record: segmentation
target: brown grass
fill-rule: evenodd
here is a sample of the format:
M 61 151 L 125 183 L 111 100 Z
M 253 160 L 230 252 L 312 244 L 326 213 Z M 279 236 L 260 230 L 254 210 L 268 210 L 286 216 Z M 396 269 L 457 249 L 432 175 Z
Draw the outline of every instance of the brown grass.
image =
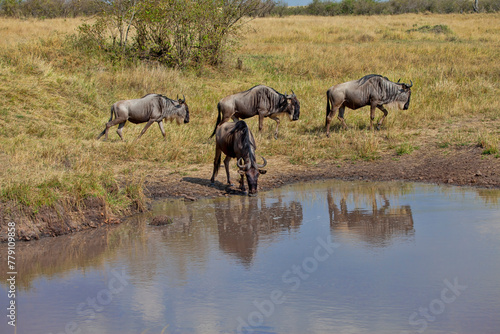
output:
M 18 201 L 31 208 L 52 204 L 61 199 L 76 201 L 89 196 L 103 197 L 116 212 L 144 199 L 141 185 L 151 174 L 179 172 L 186 174 L 188 166 L 212 164 L 214 141 L 208 139 L 216 120 L 216 104 L 222 97 L 263 83 L 283 92 L 295 91 L 301 103 L 301 116 L 298 122 L 282 121 L 279 140 L 272 139 L 274 121 L 266 119 L 263 133 L 257 133 L 257 119 L 247 121 L 256 137 L 259 152 L 270 162 L 282 160 L 305 165 L 347 159 L 376 159 L 384 154 L 410 154 L 423 145 L 454 147 L 478 144 L 491 154 L 498 154 L 500 119 L 499 83 L 500 79 L 500 14 L 412 15 L 395 16 L 258 18 L 250 22 L 240 43 L 241 48 L 233 57 L 243 59 L 243 70 L 236 69 L 236 61 L 230 58 L 221 69 L 204 68 L 188 71 L 168 69 L 155 64 L 123 65 L 104 62 L 72 47 L 66 36 L 75 32 L 82 19 L 30 20 L 0 19 L 0 68 L 2 105 L 0 111 L 0 199 Z M 331 139 L 324 136 L 326 90 L 334 84 L 356 79 L 371 73 L 383 74 L 393 80 L 413 81 L 412 102 L 408 111 L 391 111 L 381 132 L 368 132 L 369 117 L 367 108 L 346 111 L 346 120 L 351 129 L 344 131 L 335 120 Z M 108 119 L 110 105 L 117 100 L 135 98 L 151 92 L 161 93 L 170 97 L 185 93 L 191 112 L 191 122 L 187 125 L 166 124 L 167 140 L 163 141 L 157 126 L 153 126 L 136 144 L 131 144 L 143 126 L 130 124 L 124 128 L 125 142 L 120 142 L 113 128 L 108 142 L 94 140 Z M 426 26 L 442 26 L 446 29 L 418 29 Z

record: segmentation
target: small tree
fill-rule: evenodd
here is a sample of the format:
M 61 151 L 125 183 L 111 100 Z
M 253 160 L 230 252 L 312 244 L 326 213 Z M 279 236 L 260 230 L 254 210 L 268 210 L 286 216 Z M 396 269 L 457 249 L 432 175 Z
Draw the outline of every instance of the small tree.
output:
M 122 55 L 131 55 L 144 59 L 155 59 L 170 66 L 179 67 L 184 67 L 194 63 L 207 63 L 214 66 L 221 62 L 229 44 L 230 38 L 238 36 L 241 26 L 246 22 L 245 18 L 258 15 L 268 12 L 272 7 L 269 0 L 199 0 L 195 1 L 185 0 L 115 0 L 101 3 L 102 10 L 98 20 L 92 25 L 83 25 L 80 29 L 81 37 L 96 41 L 99 46 L 106 50 L 115 49 L 102 45 L 104 37 L 107 33 L 102 29 L 108 29 L 109 38 L 115 43 L 117 38 Z M 132 34 L 133 43 L 127 41 Z
M 474 12 L 477 12 L 475 13 L 479 12 L 479 0 L 474 0 L 473 8 Z

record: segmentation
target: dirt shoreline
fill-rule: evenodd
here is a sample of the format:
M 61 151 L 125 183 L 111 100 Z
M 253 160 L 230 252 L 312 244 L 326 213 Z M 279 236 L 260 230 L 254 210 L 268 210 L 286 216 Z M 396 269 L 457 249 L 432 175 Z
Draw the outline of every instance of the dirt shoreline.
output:
M 487 188 L 500 188 L 500 159 L 490 155 L 482 155 L 482 149 L 478 147 L 463 147 L 454 149 L 421 149 L 407 155 L 386 154 L 379 159 L 370 161 L 357 160 L 353 161 L 346 160 L 320 163 L 314 166 L 292 165 L 284 158 L 269 157 L 268 172 L 259 178 L 259 191 L 265 191 L 293 183 L 316 180 L 327 179 L 378 181 L 388 181 L 399 180 L 403 181 Z M 0 243 L 8 240 L 7 223 L 12 221 L 16 222 L 16 239 L 27 241 L 49 236 L 56 236 L 121 222 L 121 218 L 113 215 L 102 199 L 88 199 L 76 206 L 57 205 L 51 208 L 42 208 L 36 213 L 29 214 L 13 203 L 0 203 Z M 210 185 L 212 165 L 202 165 L 174 173 L 170 170 L 160 169 L 151 174 L 147 175 L 144 187 L 145 195 L 151 200 L 166 198 L 182 198 L 193 201 L 198 199 L 241 194 L 235 187 L 227 187 L 223 167 L 219 172 L 215 186 Z M 231 173 L 233 184 L 238 184 L 237 174 L 232 168 Z M 131 208 L 131 212 L 137 212 L 137 208 Z
M 490 155 L 482 155 L 482 149 L 478 147 L 464 147 L 453 150 L 418 150 L 409 155 L 399 156 L 395 154 L 388 154 L 376 160 L 368 161 L 358 160 L 352 161 L 324 162 L 315 166 L 293 165 L 282 159 L 273 158 L 266 168 L 268 173 L 259 177 L 259 190 L 263 191 L 279 187 L 287 184 L 305 181 L 323 179 L 362 180 L 371 181 L 390 181 L 399 180 L 403 181 L 478 187 L 487 188 L 500 188 L 500 159 Z M 184 176 L 177 173 L 166 176 L 158 174 L 150 176 L 146 182 L 146 195 L 153 199 L 173 197 L 184 197 L 189 200 L 193 200 L 204 197 L 211 197 L 222 196 L 228 193 L 226 182 L 225 171 L 221 167 L 215 186 L 210 187 L 211 166 L 205 166 L 195 172 L 186 172 L 190 175 Z M 231 177 L 234 184 L 238 184 L 237 174 L 232 170 Z M 229 193 L 238 192 L 232 189 Z

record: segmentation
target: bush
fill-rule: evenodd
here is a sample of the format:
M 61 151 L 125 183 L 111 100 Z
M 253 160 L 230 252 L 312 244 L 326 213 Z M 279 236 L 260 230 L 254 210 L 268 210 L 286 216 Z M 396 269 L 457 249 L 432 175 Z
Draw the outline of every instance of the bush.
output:
M 79 28 L 80 41 L 86 41 L 114 54 L 118 53 L 123 57 L 158 61 L 171 67 L 184 67 L 202 64 L 217 65 L 222 62 L 224 56 L 229 49 L 231 39 L 238 36 L 245 17 L 252 15 L 264 15 L 267 9 L 271 9 L 268 1 L 254 0 L 203 0 L 195 1 L 173 0 L 145 0 L 140 2 L 135 0 L 120 0 L 107 5 L 103 3 L 103 9 L 97 21 L 92 25 L 85 24 Z

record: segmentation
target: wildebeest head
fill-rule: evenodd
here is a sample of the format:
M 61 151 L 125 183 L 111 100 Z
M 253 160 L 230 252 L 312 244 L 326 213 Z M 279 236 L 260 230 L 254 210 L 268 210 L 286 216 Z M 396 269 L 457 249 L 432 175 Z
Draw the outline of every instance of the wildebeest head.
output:
M 399 84 L 401 88 L 400 89 L 397 97 L 395 101 L 394 101 L 397 105 L 399 109 L 403 110 L 407 110 L 409 108 L 411 93 L 411 88 L 413 85 L 412 81 L 410 79 L 410 85 L 409 85 L 405 83 L 400 83 L 400 78 L 397 83 Z
M 248 187 L 249 188 L 248 195 L 251 196 L 256 196 L 257 192 L 257 184 L 258 178 L 260 174 L 264 174 L 268 171 L 262 169 L 267 165 L 266 158 L 262 157 L 264 164 L 258 164 L 253 165 L 250 160 L 246 165 L 243 158 L 238 159 L 237 164 L 239 168 L 239 173 L 242 177 L 246 176 Z
M 292 89 L 292 93 L 293 94 L 289 95 L 285 93 L 287 105 L 287 109 L 285 110 L 289 113 L 290 119 L 290 120 L 295 121 L 299 119 L 300 113 L 300 104 L 295 94 Z
M 189 117 L 189 109 L 184 95 L 183 94 L 183 99 L 180 99 L 177 95 L 177 100 L 174 100 L 174 104 L 177 109 L 177 115 L 176 119 L 178 124 L 185 123 L 189 123 L 190 118 Z

